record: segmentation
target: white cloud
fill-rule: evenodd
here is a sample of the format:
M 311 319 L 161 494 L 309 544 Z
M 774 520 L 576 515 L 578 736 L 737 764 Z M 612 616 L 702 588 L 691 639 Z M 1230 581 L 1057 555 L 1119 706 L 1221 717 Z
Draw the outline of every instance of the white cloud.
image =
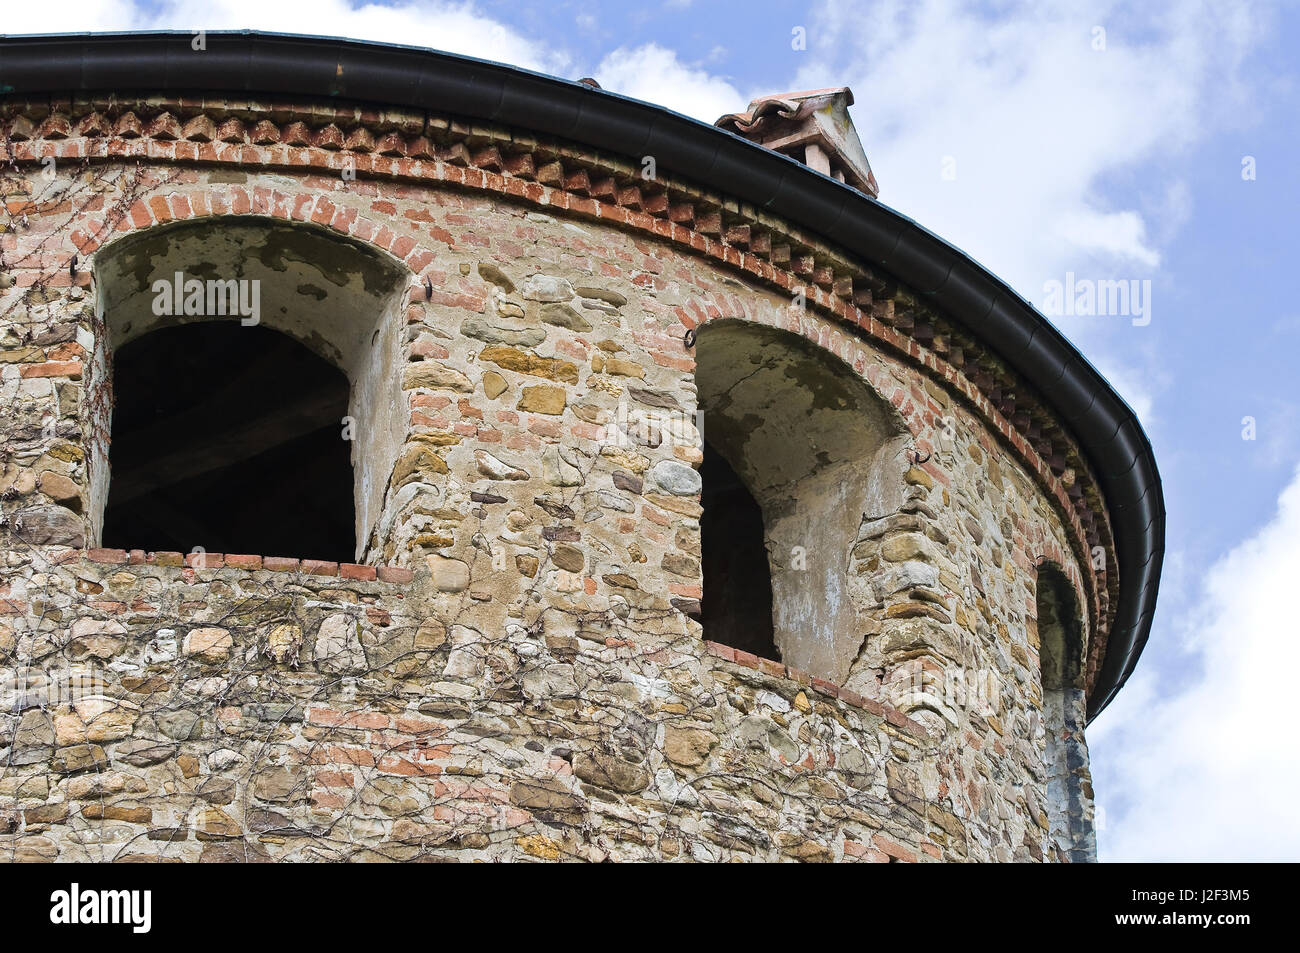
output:
M 138 26 L 138 14 L 134 3 L 129 0 L 69 0 L 58 4 L 57 8 L 39 3 L 6 3 L 0 30 L 7 34 L 57 33 L 73 30 L 90 32 L 127 30 Z
M 1198 597 L 1179 621 L 1181 664 L 1142 667 L 1089 732 L 1094 762 L 1111 766 L 1096 779 L 1105 821 L 1098 840 L 1103 860 L 1300 860 L 1300 814 L 1294 808 L 1295 791 L 1300 787 L 1300 744 L 1295 735 L 1292 680 L 1300 667 L 1300 624 L 1291 598 L 1300 570 L 1300 472 L 1298 468 L 1270 523 L 1207 570 Z M 1180 682 L 1172 673 L 1181 668 L 1191 673 Z
M 86 31 L 149 29 L 204 30 L 248 29 L 340 37 L 420 46 L 488 59 L 549 74 L 574 78 L 583 70 L 570 55 L 489 15 L 470 0 L 406 0 L 391 6 L 353 0 L 286 0 L 272 4 L 257 0 L 164 0 L 155 6 L 129 0 L 70 0 L 60 6 L 57 23 L 40 4 L 21 4 L 6 12 L 4 31 L 10 33 L 58 32 L 69 22 Z M 606 54 L 592 74 L 606 88 L 710 122 L 722 114 L 743 109 L 749 100 L 726 80 L 680 60 L 675 52 L 654 43 L 618 48 Z M 583 12 L 574 21 L 585 31 L 596 29 L 597 19 Z M 710 50 L 710 61 L 726 54 L 724 46 Z M 689 6 L 689 0 L 678 0 L 677 7 Z
M 1238 70 L 1264 29 L 1257 7 L 1190 2 L 1174 6 L 1087 2 L 1008 1 L 990 6 L 968 0 L 821 0 L 808 24 L 808 48 L 791 89 L 849 85 L 857 97 L 852 113 L 886 202 L 966 251 L 1036 305 L 1042 301 L 1044 284 L 1072 272 L 1081 279 L 1158 280 L 1165 245 L 1190 218 L 1192 205 L 1178 165 L 1190 145 L 1213 130 L 1242 122 L 1255 112 Z M 1085 355 L 1106 370 L 1142 419 L 1148 418 L 1169 378 L 1162 355 L 1148 345 L 1155 334 L 1122 321 L 1058 322 Z M 1105 50 L 1094 50 L 1095 26 L 1105 27 Z M 1160 312 L 1161 329 L 1178 319 L 1172 312 Z
M 707 71 L 682 63 L 675 52 L 650 42 L 633 48 L 621 47 L 606 55 L 594 74 L 603 88 L 662 106 L 710 123 L 723 114 L 743 110 L 750 102 L 730 82 Z
M 857 95 L 854 116 L 886 201 L 972 254 L 1033 301 L 1044 282 L 1068 270 L 1097 277 L 1148 277 L 1161 261 L 1151 235 L 1165 235 L 1148 217 L 1179 214 L 1180 205 L 1157 201 L 1144 208 L 1115 207 L 1105 196 L 1104 177 L 1173 155 L 1230 111 L 1224 105 L 1239 89 L 1233 72 L 1258 32 L 1244 12 L 1194 3 L 1152 12 L 1101 2 L 1082 4 L 1011 2 L 997 5 L 995 20 L 985 5 L 961 2 L 824 0 L 809 28 L 809 49 L 796 86 L 850 85 Z M 1093 50 L 1095 25 L 1106 25 L 1106 50 Z M 940 175 L 948 157 L 955 166 L 955 180 Z
M 270 4 L 259 0 L 165 0 L 152 9 L 126 0 L 70 0 L 57 6 L 57 20 L 47 7 L 31 3 L 6 5 L 4 29 L 10 33 L 56 32 L 73 28 L 80 30 L 170 29 L 183 30 L 257 29 L 266 31 L 344 37 L 425 47 L 484 58 L 557 75 L 567 75 L 571 65 L 569 57 L 491 17 L 473 3 L 444 0 L 409 0 L 390 6 L 346 0 L 287 0 Z
M 1109 257 L 1140 266 L 1144 269 L 1154 269 L 1160 264 L 1160 255 L 1147 241 L 1145 220 L 1134 210 L 1102 212 L 1086 207 L 1079 207 L 1063 211 L 1060 222 L 1053 234 L 1061 244 L 1061 250 L 1066 254 L 1079 254 L 1096 257 Z

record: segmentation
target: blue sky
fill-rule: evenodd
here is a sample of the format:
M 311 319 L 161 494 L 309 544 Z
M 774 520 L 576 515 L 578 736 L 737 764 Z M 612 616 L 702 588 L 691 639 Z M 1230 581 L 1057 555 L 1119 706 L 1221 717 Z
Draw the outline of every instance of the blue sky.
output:
M 1297 87 L 1300 5 L 1260 3 L 934 2 L 676 0 L 640 5 L 599 0 L 352 3 L 348 0 L 172 2 L 62 0 L 57 6 L 12 3 L 5 11 L 6 32 L 163 28 L 252 28 L 387 40 L 472 54 L 574 78 L 593 74 L 603 86 L 711 121 L 761 94 L 844 84 L 855 91 L 854 118 L 881 188 L 880 198 L 962 247 L 1041 306 L 1048 281 L 1120 279 L 1151 282 L 1151 321 L 1143 326 L 1122 315 L 1054 319 L 1139 413 L 1155 447 L 1169 509 L 1168 552 L 1156 622 L 1138 671 L 1089 733 L 1102 818 L 1102 859 L 1300 859 L 1300 816 L 1288 798 L 1300 780 L 1300 755 L 1286 681 L 1300 666 L 1300 629 L 1291 601 L 1300 572 L 1300 400 L 1295 363 L 1300 334 L 1300 302 L 1290 287 L 1300 246 L 1300 91 Z M 791 49 L 796 26 L 806 31 L 807 49 Z M 1244 417 L 1254 417 L 1255 440 L 1242 439 Z M 1255 178 L 1242 178 L 1245 157 L 1254 158 Z

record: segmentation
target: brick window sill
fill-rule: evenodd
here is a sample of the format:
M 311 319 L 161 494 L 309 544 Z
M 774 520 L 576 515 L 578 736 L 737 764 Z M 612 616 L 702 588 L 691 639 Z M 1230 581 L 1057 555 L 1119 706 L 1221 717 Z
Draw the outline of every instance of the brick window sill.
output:
M 771 677 L 786 679 L 826 697 L 839 700 L 852 707 L 864 710 L 884 719 L 896 727 L 920 738 L 926 738 L 933 735 L 925 726 L 893 707 L 800 670 L 726 645 L 706 640 L 705 644 L 708 655 L 734 665 L 758 671 Z
M 365 582 L 370 581 L 402 585 L 410 583 L 413 578 L 412 570 L 398 567 L 376 566 L 320 560 L 242 554 L 157 552 L 100 548 L 72 551 L 68 556 L 97 563 L 113 565 L 142 565 L 209 570 L 224 569 L 281 572 Z

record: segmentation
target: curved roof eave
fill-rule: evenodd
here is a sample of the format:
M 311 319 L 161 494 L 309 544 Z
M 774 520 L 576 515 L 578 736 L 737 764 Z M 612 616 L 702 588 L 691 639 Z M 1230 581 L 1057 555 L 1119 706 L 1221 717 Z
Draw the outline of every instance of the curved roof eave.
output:
M 1120 597 L 1101 670 L 1089 701 L 1090 720 L 1106 706 L 1131 673 L 1149 635 L 1163 555 L 1165 519 L 1162 490 L 1151 447 L 1133 411 L 1053 325 L 1007 285 L 955 247 L 884 204 L 788 158 L 725 131 L 659 107 L 590 86 L 492 62 L 419 48 L 332 38 L 236 31 L 206 33 L 204 51 L 191 49 L 192 32 L 68 34 L 0 38 L 0 96 L 108 91 L 210 91 L 326 97 L 435 110 L 523 128 L 635 158 L 653 154 L 659 167 L 778 215 L 843 247 L 893 275 L 972 331 L 1029 381 L 1071 427 L 1097 473 L 1112 519 L 1120 565 Z

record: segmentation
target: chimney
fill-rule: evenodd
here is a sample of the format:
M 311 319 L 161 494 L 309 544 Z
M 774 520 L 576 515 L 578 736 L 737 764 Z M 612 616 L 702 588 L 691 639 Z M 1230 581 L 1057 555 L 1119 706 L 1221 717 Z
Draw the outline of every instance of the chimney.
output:
M 848 114 L 848 107 L 854 103 L 852 91 L 846 87 L 769 95 L 750 102 L 747 112 L 724 115 L 715 122 L 716 126 L 795 159 L 822 173 L 847 184 L 874 198 L 878 196 L 878 188 L 858 135 Z

